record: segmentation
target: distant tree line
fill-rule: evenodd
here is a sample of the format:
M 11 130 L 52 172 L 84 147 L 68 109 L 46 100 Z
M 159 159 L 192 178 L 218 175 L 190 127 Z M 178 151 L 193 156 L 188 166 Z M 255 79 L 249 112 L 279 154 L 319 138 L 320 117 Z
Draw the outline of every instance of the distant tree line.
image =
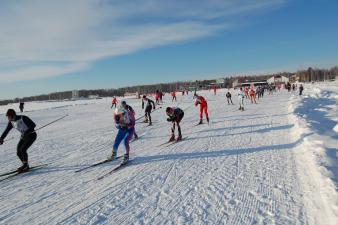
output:
M 310 66 L 307 70 L 297 71 L 297 73 L 293 76 L 296 77 L 300 82 L 304 82 L 323 81 L 332 80 L 338 77 L 338 66 L 336 66 L 330 69 L 322 69 L 312 68 Z
M 157 89 L 163 92 L 168 92 L 184 90 L 188 90 L 192 91 L 210 88 L 212 83 L 213 84 L 217 83 L 215 79 L 209 80 L 183 81 L 180 82 L 164 83 L 134 86 L 115 89 L 80 90 L 78 91 L 79 97 L 86 98 L 91 95 L 97 95 L 101 97 L 122 96 L 126 93 L 137 93 L 142 94 L 155 93 Z M 259 81 L 266 80 L 272 76 L 277 75 L 281 75 L 289 78 L 291 82 L 295 82 L 297 80 L 300 82 L 307 82 L 331 80 L 338 76 L 338 65 L 330 69 L 319 69 L 310 67 L 306 70 L 301 70 L 294 73 L 285 72 L 266 75 L 260 75 L 252 76 L 254 75 L 233 76 L 224 78 L 224 83 L 218 85 L 218 87 L 231 88 L 233 81 L 238 79 L 240 82 L 249 81 Z M 63 92 L 57 92 L 35 96 L 21 98 L 17 98 L 10 100 L 1 100 L 0 105 L 4 105 L 12 103 L 35 101 L 47 101 L 45 100 L 54 101 L 59 100 L 72 99 L 72 91 L 65 91 Z

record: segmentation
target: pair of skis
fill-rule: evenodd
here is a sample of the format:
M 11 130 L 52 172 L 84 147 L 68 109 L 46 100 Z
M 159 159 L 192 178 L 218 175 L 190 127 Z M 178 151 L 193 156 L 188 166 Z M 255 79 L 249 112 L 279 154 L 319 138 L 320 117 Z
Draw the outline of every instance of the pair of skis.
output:
M 106 163 L 114 161 L 120 158 L 122 158 L 122 156 L 119 156 L 114 159 L 107 159 L 99 162 L 82 168 L 74 172 L 76 173 L 81 172 L 85 170 L 87 170 Z M 124 161 L 118 165 L 116 166 L 111 170 L 107 173 L 97 178 L 99 180 L 100 180 L 109 175 L 110 175 L 115 172 L 123 168 L 130 163 L 131 160 L 127 160 L 129 161 Z
M 101 180 L 106 177 L 114 173 L 130 164 L 133 161 L 131 160 L 127 160 L 129 161 L 124 161 L 118 165 L 108 172 L 97 178 L 97 180 Z
M 182 140 L 167 141 L 163 143 L 156 146 L 157 147 L 164 146 L 165 145 L 167 147 L 177 143 L 183 141 L 189 137 L 187 136 L 181 139 Z
M 97 163 L 89 165 L 90 166 L 87 166 L 75 171 L 75 173 L 81 172 L 92 168 L 106 163 L 114 161 L 122 157 L 123 156 L 118 156 L 114 159 L 106 159 Z
M 8 180 L 22 174 L 28 173 L 36 170 L 47 166 L 47 164 L 43 164 L 39 165 L 30 167 L 28 171 L 23 172 L 19 172 L 16 170 L 1 174 L 0 173 L 0 178 L 1 176 L 0 182 L 7 180 Z M 6 177 L 4 178 L 1 177 Z

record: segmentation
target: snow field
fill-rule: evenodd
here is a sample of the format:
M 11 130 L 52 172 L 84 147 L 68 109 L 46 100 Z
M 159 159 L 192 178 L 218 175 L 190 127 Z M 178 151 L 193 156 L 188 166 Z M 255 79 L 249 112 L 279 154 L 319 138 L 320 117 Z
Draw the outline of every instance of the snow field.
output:
M 254 105 L 246 99 L 245 112 L 238 111 L 236 91 L 232 91 L 234 105 L 226 105 L 225 90 L 220 90 L 215 97 L 212 92 L 205 91 L 200 93 L 207 98 L 211 123 L 195 126 L 198 122 L 199 110 L 193 106 L 192 95 L 182 96 L 178 93 L 178 102 L 172 103 L 168 95 L 164 99 L 163 108 L 152 113 L 154 124 L 150 128 L 142 123 L 137 123 L 136 130 L 141 139 L 131 143 L 131 165 L 99 181 L 98 177 L 112 169 L 119 162 L 111 162 L 80 173 L 74 173 L 75 170 L 104 159 L 111 154 L 112 146 L 116 131 L 114 127 L 110 99 L 93 100 L 91 104 L 80 104 L 47 110 L 41 109 L 27 113 L 39 126 L 68 113 L 68 117 L 38 132 L 38 139 L 29 151 L 31 165 L 49 163 L 49 167 L 22 176 L 0 184 L 0 224 L 334 224 L 333 201 L 331 205 L 326 204 L 334 193 L 325 187 L 313 185 L 318 181 L 322 181 L 321 174 L 316 174 L 318 167 L 304 171 L 305 166 L 316 166 L 315 162 L 311 164 L 302 165 L 300 161 L 309 156 L 309 152 L 302 147 L 309 136 L 301 130 L 294 119 L 290 104 L 299 104 L 290 93 L 282 92 L 271 95 L 267 94 Z M 166 122 L 165 109 L 168 105 L 180 107 L 185 110 L 185 116 L 182 122 L 182 133 L 185 140 L 173 145 L 156 147 L 169 139 L 171 123 Z M 6 172 L 20 165 L 15 154 L 16 139 L 1 146 L 1 172 Z M 137 112 L 136 118 L 142 115 L 140 100 L 129 99 L 128 102 Z M 0 128 L 4 129 L 7 120 L 3 116 L 0 120 Z M 317 195 L 311 194 L 318 186 L 323 193 Z M 124 148 L 121 144 L 118 153 L 124 154 Z M 17 133 L 13 130 L 10 135 L 17 137 Z M 314 162 L 307 158 L 306 162 Z

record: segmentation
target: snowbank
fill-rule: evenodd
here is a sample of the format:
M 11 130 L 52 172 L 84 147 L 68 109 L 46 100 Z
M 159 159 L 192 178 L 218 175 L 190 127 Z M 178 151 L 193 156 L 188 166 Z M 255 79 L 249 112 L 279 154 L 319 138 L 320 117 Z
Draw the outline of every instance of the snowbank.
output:
M 290 119 L 295 125 L 293 131 L 294 138 L 302 138 L 303 142 L 296 147 L 295 155 L 297 164 L 297 172 L 304 191 L 304 200 L 309 224 L 337 224 L 338 218 L 338 197 L 337 193 L 338 181 L 338 147 L 337 123 L 338 117 L 337 110 L 338 82 L 330 83 L 309 84 L 305 85 L 304 96 L 294 95 L 291 99 L 288 111 L 292 112 Z

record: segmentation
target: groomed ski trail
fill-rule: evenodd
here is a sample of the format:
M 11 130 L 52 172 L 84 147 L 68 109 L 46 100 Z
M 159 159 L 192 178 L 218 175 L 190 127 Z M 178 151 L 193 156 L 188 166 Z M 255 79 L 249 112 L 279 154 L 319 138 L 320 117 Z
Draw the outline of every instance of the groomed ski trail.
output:
M 0 184 L 1 194 L 0 201 L 7 203 L 0 206 L 0 224 L 240 224 L 307 224 L 307 217 L 302 196 L 302 190 L 297 177 L 294 150 L 302 140 L 293 137 L 291 131 L 294 125 L 290 123 L 288 109 L 289 93 L 267 95 L 256 104 L 252 104 L 246 101 L 244 112 L 237 111 L 238 107 L 235 96 L 234 101 L 235 105 L 227 105 L 224 92 L 220 91 L 215 97 L 209 92 L 201 92 L 207 99 L 214 100 L 208 102 L 211 123 L 199 126 L 193 126 L 198 122 L 199 108 L 189 107 L 193 103 L 192 96 L 178 96 L 178 102 L 171 103 L 168 98 L 162 109 L 152 114 L 153 119 L 158 121 L 154 126 L 143 128 L 136 126 L 136 132 L 143 137 L 131 145 L 131 165 L 98 181 L 97 178 L 111 170 L 119 162 L 111 162 L 77 174 L 74 171 L 92 163 L 102 160 L 111 154 L 113 139 L 116 133 L 113 127 L 113 119 L 108 100 L 102 100 L 90 105 L 81 105 L 35 112 L 28 115 L 41 124 L 56 115 L 60 115 L 66 111 L 70 118 L 46 129 L 43 134 L 38 134 L 38 141 L 29 151 L 30 161 L 49 163 L 50 167 L 23 178 Z M 165 107 L 169 105 L 177 105 L 182 108 L 187 108 L 182 124 L 182 134 L 188 138 L 173 145 L 155 147 L 169 139 L 171 123 L 165 121 Z M 9 145 L 1 161 L 5 168 L 10 168 L 17 160 L 15 154 L 15 141 Z M 137 111 L 137 115 L 143 115 L 138 99 L 127 101 Z M 119 149 L 119 154 L 124 154 L 124 148 L 122 144 Z

